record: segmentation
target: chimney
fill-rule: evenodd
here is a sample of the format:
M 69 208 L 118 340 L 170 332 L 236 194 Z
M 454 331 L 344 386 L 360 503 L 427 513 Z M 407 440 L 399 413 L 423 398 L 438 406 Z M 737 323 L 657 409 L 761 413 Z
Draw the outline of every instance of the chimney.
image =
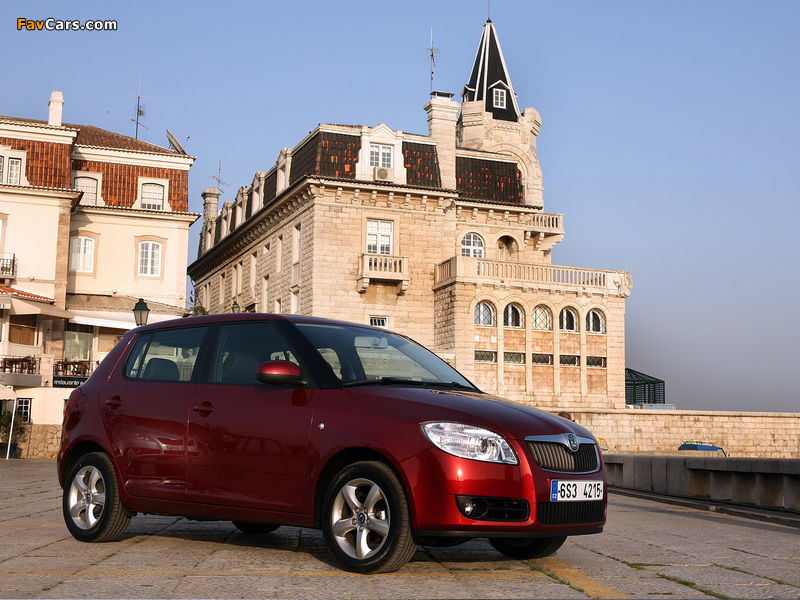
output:
M 200 243 L 199 255 L 209 250 L 213 244 L 213 226 L 217 216 L 219 197 L 222 194 L 221 190 L 214 188 L 207 188 L 202 193 L 204 203 L 203 220 Z
M 455 158 L 456 140 L 456 125 L 461 104 L 451 99 L 452 95 L 433 91 L 431 99 L 424 107 L 428 114 L 429 136 L 437 145 L 437 151 L 441 175 L 442 187 L 448 189 L 456 189 L 456 162 Z
M 50 98 L 49 103 L 48 125 L 60 127 L 62 124 L 62 112 L 64 101 L 62 92 L 58 91 L 53 91 Z

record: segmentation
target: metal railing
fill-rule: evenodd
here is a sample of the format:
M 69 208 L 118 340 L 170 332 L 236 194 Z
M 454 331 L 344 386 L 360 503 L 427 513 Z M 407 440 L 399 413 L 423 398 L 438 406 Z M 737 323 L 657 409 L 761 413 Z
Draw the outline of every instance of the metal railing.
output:
M 11 278 L 15 276 L 16 270 L 16 258 L 14 253 L 0 253 L 0 277 L 7 278 Z
M 41 358 L 33 356 L 13 356 L 8 355 L 4 356 L 0 356 L 0 372 L 20 374 L 31 374 L 36 375 L 40 374 Z

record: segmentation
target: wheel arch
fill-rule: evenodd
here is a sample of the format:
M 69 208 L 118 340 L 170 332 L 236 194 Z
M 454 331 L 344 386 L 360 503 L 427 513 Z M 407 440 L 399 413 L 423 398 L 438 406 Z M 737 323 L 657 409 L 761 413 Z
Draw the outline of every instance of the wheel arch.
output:
M 118 480 L 120 475 L 111 454 L 97 442 L 90 440 L 84 440 L 75 444 L 61 462 L 59 473 L 59 480 L 63 489 L 66 474 L 71 470 L 76 461 L 87 454 L 95 452 L 102 453 L 108 456 L 116 472 Z

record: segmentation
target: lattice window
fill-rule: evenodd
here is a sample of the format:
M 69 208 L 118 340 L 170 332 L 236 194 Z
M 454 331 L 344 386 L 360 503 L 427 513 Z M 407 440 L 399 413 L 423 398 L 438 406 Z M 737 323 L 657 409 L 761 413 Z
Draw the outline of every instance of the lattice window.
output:
M 495 315 L 495 308 L 490 302 L 479 302 L 475 308 L 474 323 L 478 326 L 495 326 L 496 322 Z
M 576 312 L 570 308 L 565 308 L 560 312 L 559 319 L 559 326 L 561 331 L 575 332 L 579 331 L 578 323 L 579 323 Z
M 475 362 L 497 363 L 497 353 L 493 351 L 475 350 L 474 354 L 474 358 Z
M 525 323 L 524 310 L 519 305 L 513 304 L 509 304 L 504 311 L 504 327 L 513 328 L 525 328 Z
M 548 331 L 552 330 L 553 322 L 552 314 L 549 308 L 543 305 L 539 305 L 534 308 L 533 315 L 533 329 L 537 330 Z
M 531 357 L 531 365 L 553 365 L 553 354 L 548 354 L 534 353 Z

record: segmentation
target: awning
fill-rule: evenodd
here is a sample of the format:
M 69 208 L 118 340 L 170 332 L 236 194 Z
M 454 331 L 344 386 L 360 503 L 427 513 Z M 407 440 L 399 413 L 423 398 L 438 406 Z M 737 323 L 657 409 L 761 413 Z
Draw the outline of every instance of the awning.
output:
M 20 298 L 11 297 L 11 315 L 23 315 L 40 314 L 51 317 L 67 319 L 72 318 L 72 313 L 56 307 L 52 304 L 28 300 L 24 300 Z
M 0 386 L 0 401 L 12 400 L 16 400 L 17 397 L 15 391 L 10 387 Z
M 128 330 L 135 328 L 136 326 L 132 312 L 92 311 L 87 311 L 73 310 L 70 320 L 75 323 L 85 325 Z M 180 318 L 178 315 L 158 314 L 151 312 L 148 319 L 148 324 L 157 323 L 173 319 Z

